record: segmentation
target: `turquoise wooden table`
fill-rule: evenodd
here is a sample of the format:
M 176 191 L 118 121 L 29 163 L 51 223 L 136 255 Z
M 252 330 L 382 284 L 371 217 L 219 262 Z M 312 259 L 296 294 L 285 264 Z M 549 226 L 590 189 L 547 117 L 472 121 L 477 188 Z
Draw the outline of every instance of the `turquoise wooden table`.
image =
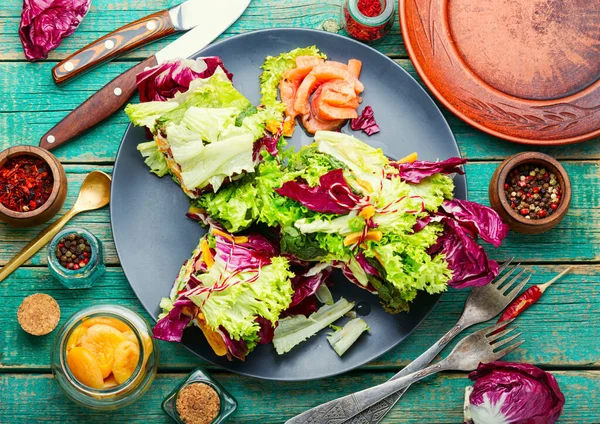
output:
M 86 227 L 104 241 L 108 274 L 90 290 L 68 291 L 49 275 L 43 250 L 0 285 L 0 422 L 12 423 L 49 421 L 70 422 L 170 422 L 160 409 L 160 402 L 191 369 L 202 364 L 239 400 L 239 408 L 230 422 L 249 423 L 278 423 L 321 402 L 385 381 L 443 335 L 460 315 L 467 291 L 449 291 L 422 326 L 400 346 L 366 366 L 339 377 L 303 383 L 265 382 L 224 372 L 195 357 L 181 346 L 160 342 L 160 370 L 152 389 L 132 406 L 109 414 L 92 412 L 76 406 L 63 396 L 50 375 L 50 352 L 56 333 L 38 338 L 23 333 L 16 320 L 17 309 L 24 297 L 37 292 L 47 293 L 56 298 L 62 310 L 61 325 L 75 311 L 100 302 L 121 304 L 145 314 L 128 284 L 119 265 L 112 238 L 109 213 L 107 208 L 74 218 L 72 225 Z M 563 222 L 551 232 L 536 236 L 510 235 L 500 249 L 489 254 L 498 261 L 513 256 L 533 273 L 532 284 L 546 282 L 567 264 L 575 264 L 574 272 L 549 289 L 539 303 L 527 311 L 518 321 L 528 342 L 506 360 L 532 363 L 554 373 L 567 399 L 561 422 L 600 423 L 600 215 L 600 144 L 595 140 L 580 144 L 541 150 L 558 158 L 569 172 L 575 190 L 571 210 Z M 90 11 L 80 28 L 43 62 L 26 63 L 17 34 L 23 0 L 4 0 L 0 11 L 0 151 L 15 144 L 35 144 L 49 128 L 111 79 L 170 41 L 166 40 L 132 53 L 59 88 L 52 82 L 50 70 L 60 59 L 102 35 L 140 17 L 176 4 L 179 0 L 94 0 Z M 444 373 L 413 386 L 386 419 L 385 423 L 461 423 L 464 387 L 470 382 L 463 373 Z M 62 214 L 72 205 L 83 177 L 95 168 L 109 173 L 128 119 L 122 111 L 97 128 L 55 152 L 69 173 L 69 195 Z M 254 0 L 248 9 L 223 37 L 263 28 L 278 27 L 320 28 L 325 20 L 339 18 L 341 0 Z M 488 204 L 487 185 L 500 159 L 526 148 L 496 139 L 466 125 L 444 110 L 464 156 L 470 159 L 467 169 L 470 200 Z M 4 264 L 42 229 L 21 230 L 0 225 L 0 266 Z M 396 22 L 392 34 L 376 47 L 414 75 Z

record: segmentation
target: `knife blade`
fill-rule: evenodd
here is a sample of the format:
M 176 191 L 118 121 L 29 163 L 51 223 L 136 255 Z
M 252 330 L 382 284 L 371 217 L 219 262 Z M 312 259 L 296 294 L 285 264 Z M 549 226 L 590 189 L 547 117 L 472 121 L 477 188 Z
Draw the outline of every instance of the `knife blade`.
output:
M 56 84 L 62 84 L 103 63 L 114 59 L 121 55 L 174 33 L 189 30 L 200 25 L 206 24 L 205 16 L 212 17 L 212 13 L 203 13 L 212 8 L 210 0 L 188 0 L 172 8 L 151 14 L 117 29 L 84 47 L 57 64 L 52 70 L 52 75 Z
M 137 74 L 147 68 L 161 64 L 169 60 L 188 57 L 201 50 L 216 38 L 240 17 L 252 0 L 210 1 L 210 7 L 205 9 L 197 20 L 197 25 L 172 43 L 140 63 L 118 76 L 107 84 L 64 118 L 41 138 L 39 146 L 48 150 L 52 150 L 76 137 L 103 121 L 124 106 L 137 89 L 135 79 Z

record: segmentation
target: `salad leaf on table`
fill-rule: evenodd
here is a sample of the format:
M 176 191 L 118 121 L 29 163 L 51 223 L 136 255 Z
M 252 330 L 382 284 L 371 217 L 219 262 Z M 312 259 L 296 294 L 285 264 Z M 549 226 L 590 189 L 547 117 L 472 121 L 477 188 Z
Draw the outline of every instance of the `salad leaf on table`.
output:
M 361 318 L 355 318 L 350 320 L 347 324 L 327 336 L 327 340 L 338 355 L 341 356 L 355 343 L 363 332 L 370 330 L 366 322 Z
M 466 409 L 472 423 L 477 424 L 505 423 L 510 424 L 524 423 L 539 424 L 554 424 L 560 416 L 566 400 L 554 376 L 532 365 L 519 363 L 512 363 L 499 361 L 486 364 L 480 364 L 477 370 L 468 375 L 475 383 L 469 395 Z
M 57 48 L 65 38 L 73 34 L 80 24 L 87 13 L 92 0 L 24 0 L 19 31 L 19 35 L 27 60 L 34 61 L 47 58 L 49 52 Z

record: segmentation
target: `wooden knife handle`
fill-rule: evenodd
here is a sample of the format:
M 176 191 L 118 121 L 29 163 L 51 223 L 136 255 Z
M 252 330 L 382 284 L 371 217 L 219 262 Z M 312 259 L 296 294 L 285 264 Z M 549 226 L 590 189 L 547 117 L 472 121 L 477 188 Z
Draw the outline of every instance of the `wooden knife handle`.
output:
M 51 150 L 78 136 L 106 119 L 124 106 L 137 89 L 135 78 L 137 74 L 147 67 L 152 67 L 158 65 L 155 56 L 151 57 L 142 62 L 115 78 L 74 110 L 43 136 L 40 141 L 40 147 Z
M 56 84 L 61 84 L 106 61 L 111 60 L 127 52 L 176 32 L 167 9 L 145 17 L 120 28 L 108 34 L 78 51 L 73 54 L 55 66 L 52 70 L 53 78 Z

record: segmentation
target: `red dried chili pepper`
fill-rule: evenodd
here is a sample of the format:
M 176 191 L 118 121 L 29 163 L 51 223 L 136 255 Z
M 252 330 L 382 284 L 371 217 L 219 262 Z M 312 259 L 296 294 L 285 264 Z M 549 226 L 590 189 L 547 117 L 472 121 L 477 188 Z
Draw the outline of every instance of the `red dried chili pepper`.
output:
M 517 317 L 523 312 L 540 299 L 542 295 L 549 286 L 571 270 L 571 266 L 547 283 L 533 286 L 529 288 L 520 295 L 507 307 L 499 318 L 498 322 L 504 322 Z M 496 331 L 503 330 L 500 329 Z
M 46 164 L 42 159 L 31 156 L 21 156 L 9 159 L 0 169 L 0 203 L 11 210 L 19 212 L 26 212 L 35 210 L 44 204 L 50 196 L 52 191 L 54 182 L 53 177 Z

